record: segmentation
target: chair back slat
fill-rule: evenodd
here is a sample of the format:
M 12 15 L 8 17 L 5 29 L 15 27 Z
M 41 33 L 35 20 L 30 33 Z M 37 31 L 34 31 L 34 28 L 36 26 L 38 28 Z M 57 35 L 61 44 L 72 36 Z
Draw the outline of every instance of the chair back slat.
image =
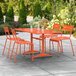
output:
M 54 22 L 53 29 L 57 29 L 59 31 L 60 30 L 60 26 L 62 25 L 55 23 Z
M 73 28 L 73 26 L 71 25 L 67 26 L 69 25 L 64 25 L 62 30 L 64 31 L 68 31 L 72 32 Z
M 3 27 L 4 31 L 7 38 L 11 38 L 10 33 L 8 27 L 4 26 Z M 7 34 L 8 34 L 8 35 L 7 36 Z
M 11 33 L 12 31 L 13 38 L 17 38 L 16 34 L 15 29 L 12 29 L 11 27 Z
M 73 28 L 73 25 L 64 25 L 62 31 L 62 32 L 65 31 L 69 31 L 70 33 L 70 38 L 71 36 Z

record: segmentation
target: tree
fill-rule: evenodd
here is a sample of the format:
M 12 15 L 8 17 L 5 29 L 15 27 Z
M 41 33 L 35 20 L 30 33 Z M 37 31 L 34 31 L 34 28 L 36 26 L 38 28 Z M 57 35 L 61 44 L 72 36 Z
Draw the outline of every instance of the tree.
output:
M 3 21 L 3 15 L 1 7 L 0 8 L 0 23 L 4 22 Z
M 18 15 L 17 16 L 19 15 L 20 3 L 21 0 L 10 0 L 8 1 L 12 4 L 14 11 L 14 15 Z
M 25 7 L 27 12 L 27 15 L 31 15 L 32 17 L 33 13 L 33 1 L 29 0 L 25 0 L 24 3 L 25 3 Z
M 45 6 L 44 9 L 44 17 L 48 19 L 50 19 L 51 15 L 50 17 L 51 13 L 51 6 L 49 1 Z
M 34 18 L 39 15 L 42 17 L 42 13 L 41 6 L 39 0 L 36 0 L 34 4 L 34 9 L 33 18 Z
M 24 3 L 24 0 L 22 0 L 20 1 L 20 5 L 19 16 L 19 20 L 21 24 L 23 24 L 27 22 L 26 17 L 27 19 L 26 11 Z
M 6 15 L 6 22 L 13 22 L 14 20 L 14 15 L 13 8 L 9 3 Z

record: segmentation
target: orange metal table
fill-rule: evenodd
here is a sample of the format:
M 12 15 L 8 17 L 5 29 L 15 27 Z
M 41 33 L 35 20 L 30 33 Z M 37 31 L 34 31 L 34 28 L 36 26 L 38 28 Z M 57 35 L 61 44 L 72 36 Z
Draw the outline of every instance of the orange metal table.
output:
M 26 32 L 31 34 L 31 43 L 33 43 L 33 37 L 34 39 L 33 34 L 42 34 L 42 53 L 33 57 L 32 62 L 34 59 L 34 58 L 38 57 L 51 56 L 53 55 L 47 54 L 45 54 L 44 49 L 44 34 L 59 33 L 60 33 L 62 32 L 50 30 L 44 29 L 44 31 L 41 30 L 41 28 L 38 32 L 37 28 L 33 28 L 32 32 L 30 29 L 30 28 L 21 28 L 17 29 L 14 29 L 17 31 Z M 33 49 L 32 51 L 32 45 L 31 47 L 31 52 L 30 50 L 26 52 L 23 53 L 32 53 Z M 33 51 L 36 52 L 40 52 L 38 51 Z

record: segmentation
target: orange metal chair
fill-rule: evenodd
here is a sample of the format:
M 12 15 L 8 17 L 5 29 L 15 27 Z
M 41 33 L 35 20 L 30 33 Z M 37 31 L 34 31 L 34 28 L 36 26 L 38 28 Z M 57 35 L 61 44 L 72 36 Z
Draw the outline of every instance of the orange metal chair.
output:
M 10 35 L 10 33 L 8 27 L 4 26 L 3 25 L 4 32 L 5 30 L 6 39 L 3 51 L 2 55 L 3 54 L 4 54 L 7 41 L 7 40 L 11 40 L 10 41 L 8 52 L 7 57 L 9 57 L 9 54 L 11 45 L 11 41 L 16 39 L 14 37 L 13 39 Z M 17 37 L 18 40 L 22 40 L 22 39 Z M 18 52 L 21 53 L 21 50 Z M 7 34 L 8 34 L 8 35 L 7 36 Z M 21 45 L 20 44 L 20 46 L 21 46 Z
M 8 27 L 3 26 L 4 32 L 5 30 L 6 39 L 3 51 L 2 55 L 3 54 L 4 54 L 7 41 L 8 40 L 10 40 L 10 42 L 8 52 L 7 57 L 9 57 L 9 53 L 11 44 L 11 39 L 12 41 L 13 40 L 10 35 L 8 28 Z M 7 34 L 8 34 L 8 35 L 7 36 Z
M 14 42 L 11 54 L 10 58 L 12 58 L 12 56 L 14 48 L 16 42 L 17 46 L 14 59 L 14 63 L 15 63 L 17 54 L 18 49 L 18 45 L 21 44 L 19 45 L 24 44 L 24 53 L 25 51 L 25 44 L 29 44 L 29 51 L 31 48 L 30 48 L 32 44 L 32 50 L 32 52 L 34 48 L 32 43 L 28 41 L 26 41 L 22 39 L 19 40 L 19 38 L 18 40 L 16 34 L 15 29 L 13 29 L 11 28 L 12 33 L 13 37 L 14 39 L 15 37 L 15 42 Z M 30 57 L 30 52 L 29 54 L 29 59 Z M 31 54 L 34 55 L 34 53 Z M 21 51 L 21 46 L 20 49 Z M 24 55 L 25 57 L 25 54 Z
M 50 38 L 55 37 L 59 36 L 58 35 L 58 33 L 56 34 L 44 35 L 45 41 L 45 53 L 46 51 L 46 38 L 52 37 Z M 53 29 L 52 30 L 56 29 L 58 32 L 60 30 L 60 26 L 62 25 L 55 23 L 54 22 Z M 39 48 L 41 51 L 41 40 L 40 41 L 39 39 Z M 41 39 L 42 38 L 42 34 L 40 37 L 40 39 Z M 53 48 L 54 50 L 54 46 L 52 41 Z
M 69 31 L 70 32 L 70 36 L 68 37 L 62 36 L 62 33 L 60 37 L 50 38 L 49 42 L 49 50 L 51 55 L 51 42 L 50 41 L 53 41 L 58 43 L 58 57 L 59 55 L 59 46 L 61 50 L 62 53 L 63 51 L 62 39 L 63 40 L 70 40 L 71 45 L 73 53 L 73 55 L 75 55 L 74 52 L 73 45 L 72 47 L 72 42 L 70 38 L 72 33 L 73 27 L 73 26 L 64 25 L 62 31 L 63 34 L 63 31 Z M 59 41 L 61 41 L 61 47 L 59 42 Z

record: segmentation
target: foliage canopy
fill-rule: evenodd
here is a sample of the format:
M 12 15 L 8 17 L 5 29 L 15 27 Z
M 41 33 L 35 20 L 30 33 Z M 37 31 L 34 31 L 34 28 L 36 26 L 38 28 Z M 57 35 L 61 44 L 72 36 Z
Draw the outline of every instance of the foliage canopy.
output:
M 3 15 L 1 7 L 0 8 L 0 23 L 3 23 Z
M 42 13 L 41 6 L 39 0 L 36 0 L 34 4 L 34 11 L 33 16 L 34 18 L 39 15 L 42 17 Z
M 14 20 L 14 13 L 13 8 L 11 4 L 9 4 L 8 7 L 6 15 L 6 22 L 13 22 Z
M 19 21 L 23 24 L 27 22 L 26 20 L 26 16 L 27 16 L 25 7 L 24 2 L 24 0 L 21 0 L 20 4 L 19 17 Z

